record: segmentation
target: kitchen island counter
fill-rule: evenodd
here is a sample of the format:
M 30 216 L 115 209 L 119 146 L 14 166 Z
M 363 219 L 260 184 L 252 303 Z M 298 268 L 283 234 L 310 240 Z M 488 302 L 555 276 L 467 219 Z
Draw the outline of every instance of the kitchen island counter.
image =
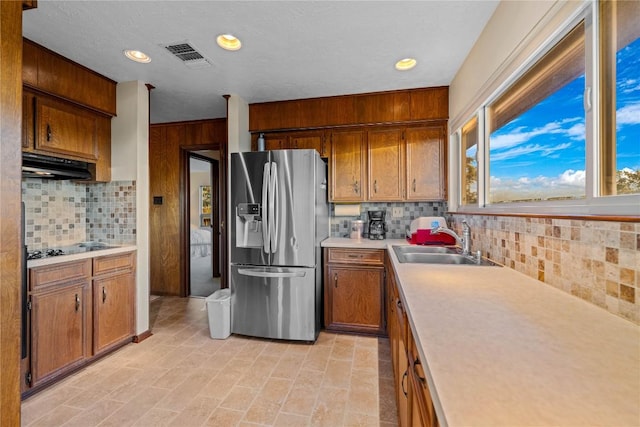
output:
M 399 289 L 426 374 L 440 425 L 459 426 L 587 425 L 638 426 L 640 422 L 640 327 L 584 301 L 506 267 L 420 264 L 400 263 L 390 245 L 388 252 L 394 267 Z

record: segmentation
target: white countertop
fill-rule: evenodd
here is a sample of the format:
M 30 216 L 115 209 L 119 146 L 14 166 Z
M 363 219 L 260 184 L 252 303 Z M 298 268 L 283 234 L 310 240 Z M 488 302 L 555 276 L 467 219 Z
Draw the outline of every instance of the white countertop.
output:
M 121 245 L 107 248 L 79 253 L 41 258 L 27 261 L 27 268 L 31 268 L 55 264 L 65 262 L 97 257 L 122 253 L 133 251 L 137 249 L 137 245 Z
M 506 267 L 414 264 L 399 263 L 394 252 L 389 250 L 411 328 L 426 372 L 440 426 L 640 426 L 640 327 L 584 301 Z M 369 248 L 370 242 L 355 243 L 350 239 L 330 238 L 322 246 Z M 386 240 L 386 245 L 407 244 L 404 240 Z
M 321 242 L 321 247 L 340 247 L 366 249 L 387 249 L 387 245 L 397 245 L 408 244 L 406 239 L 395 239 L 373 240 L 367 238 L 357 239 L 331 237 Z

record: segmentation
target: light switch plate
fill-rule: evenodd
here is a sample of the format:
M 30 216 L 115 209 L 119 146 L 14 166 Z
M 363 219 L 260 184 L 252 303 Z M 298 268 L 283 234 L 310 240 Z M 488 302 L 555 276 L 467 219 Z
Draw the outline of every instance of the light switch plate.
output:
M 396 207 L 392 208 L 392 217 L 395 218 L 399 218 L 403 217 L 403 208 L 401 207 Z

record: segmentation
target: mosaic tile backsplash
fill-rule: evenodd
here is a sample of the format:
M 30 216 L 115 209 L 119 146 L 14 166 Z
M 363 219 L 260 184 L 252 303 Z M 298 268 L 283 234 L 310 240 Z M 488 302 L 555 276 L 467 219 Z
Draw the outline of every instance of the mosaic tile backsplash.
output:
M 385 220 L 387 227 L 386 238 L 392 239 L 397 239 L 404 238 L 406 234 L 406 229 L 410 224 L 413 219 L 422 216 L 444 216 L 447 209 L 446 202 L 415 202 L 407 203 L 397 202 L 395 203 L 360 203 L 360 217 L 334 216 L 335 209 L 335 204 L 331 204 L 330 210 L 331 234 L 332 237 L 348 237 L 351 220 L 360 219 L 364 221 L 365 230 L 364 228 L 365 238 L 368 234 L 368 210 L 386 210 Z M 403 216 L 400 218 L 393 218 L 392 211 L 393 207 L 399 207 L 403 209 Z
M 483 255 L 504 265 L 598 306 L 636 324 L 640 324 L 640 223 L 498 216 L 456 214 L 447 218 L 450 225 L 457 233 L 462 231 L 461 221 L 466 220 L 471 227 L 472 251 L 481 250 Z
M 22 180 L 22 197 L 25 204 L 25 241 L 29 250 L 38 250 L 67 246 L 84 241 L 101 241 L 118 244 L 135 242 L 136 227 L 135 222 L 135 181 L 119 181 L 101 184 L 78 183 L 67 181 L 28 178 Z

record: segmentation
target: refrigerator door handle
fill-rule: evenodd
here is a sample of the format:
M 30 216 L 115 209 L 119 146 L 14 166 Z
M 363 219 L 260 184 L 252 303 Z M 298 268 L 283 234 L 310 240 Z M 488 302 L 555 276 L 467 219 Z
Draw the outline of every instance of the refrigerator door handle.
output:
M 238 269 L 238 273 L 241 275 L 256 277 L 276 278 L 306 277 L 306 271 L 282 272 L 267 272 L 259 270 L 243 269 Z
M 265 253 L 270 253 L 269 241 L 270 243 L 269 232 L 269 213 L 267 208 L 269 199 L 268 194 L 268 190 L 270 175 L 270 163 L 268 162 L 264 164 L 263 174 L 262 195 L 261 207 L 262 223 L 263 247 Z
M 276 253 L 278 246 L 278 234 L 279 220 L 278 215 L 279 211 L 278 207 L 279 201 L 278 174 L 277 164 L 273 162 L 271 164 L 271 172 L 269 193 L 270 213 L 270 224 L 271 246 L 271 253 Z

